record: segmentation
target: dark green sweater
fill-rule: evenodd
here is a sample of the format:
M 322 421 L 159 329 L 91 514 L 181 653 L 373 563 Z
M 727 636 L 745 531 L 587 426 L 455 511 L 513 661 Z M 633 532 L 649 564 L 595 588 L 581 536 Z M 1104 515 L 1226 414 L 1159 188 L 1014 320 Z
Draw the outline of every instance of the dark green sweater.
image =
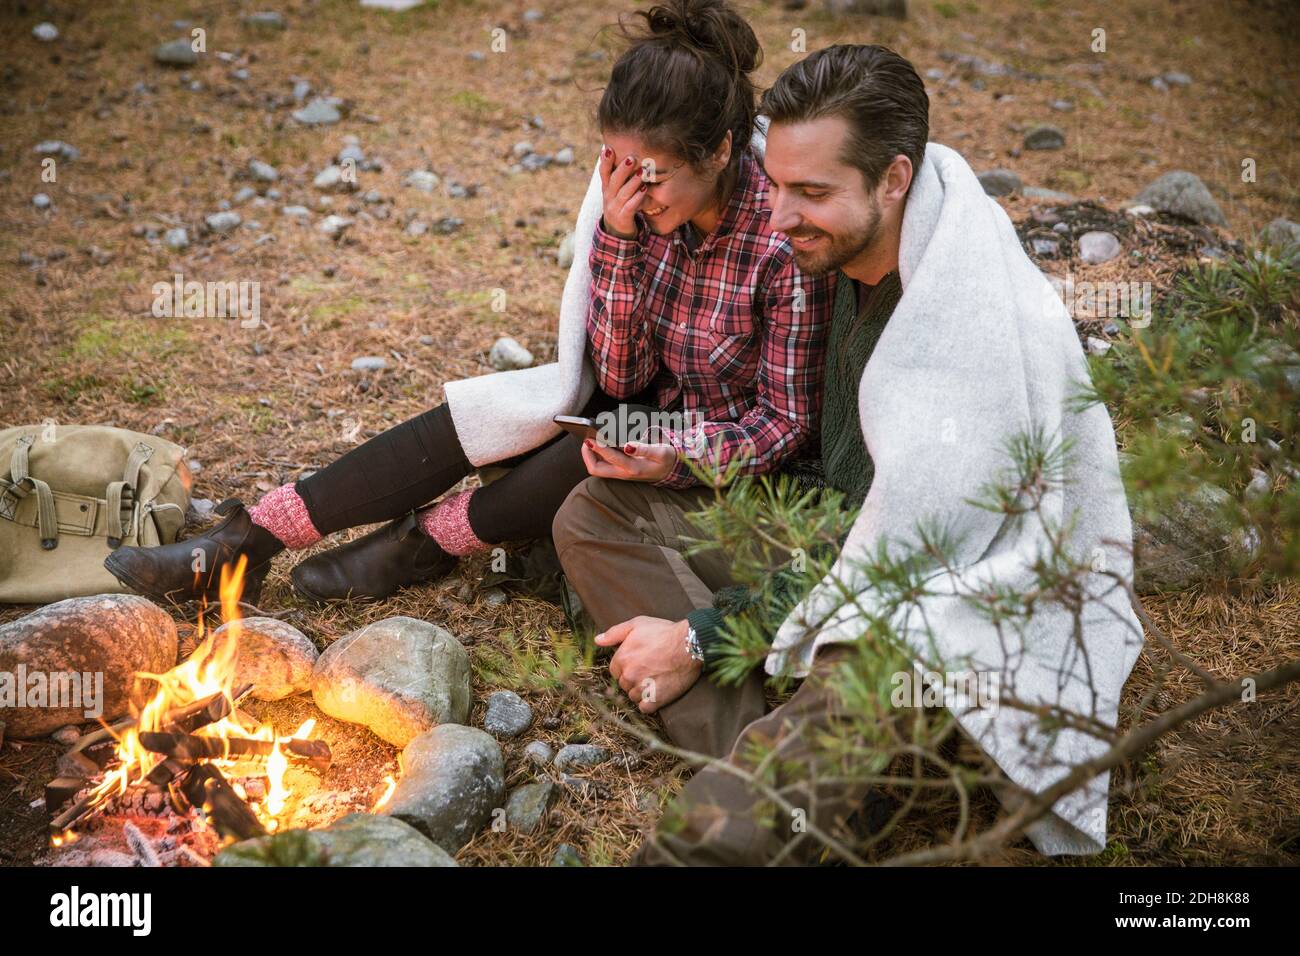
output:
M 848 507 L 858 508 L 867 495 L 875 470 L 863 440 L 858 404 L 858 391 L 864 369 L 903 291 L 896 271 L 886 275 L 876 286 L 865 287 L 839 272 L 828 338 L 821 419 L 821 464 L 826 486 L 844 493 Z M 712 607 L 698 609 L 687 616 L 697 634 L 707 669 L 717 662 L 729 616 L 756 612 L 759 607 L 775 608 L 783 616 L 802 597 L 803 577 L 788 569 L 773 571 L 758 587 L 733 586 L 716 592 Z

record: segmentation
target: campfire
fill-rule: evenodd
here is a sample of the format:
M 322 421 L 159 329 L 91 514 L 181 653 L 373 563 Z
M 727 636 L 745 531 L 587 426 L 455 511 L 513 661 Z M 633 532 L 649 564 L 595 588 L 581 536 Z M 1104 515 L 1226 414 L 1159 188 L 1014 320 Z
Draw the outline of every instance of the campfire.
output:
M 291 767 L 323 774 L 332 761 L 329 744 L 312 738 L 315 720 L 308 720 L 287 738 L 246 714 L 238 705 L 254 690 L 253 685 L 235 686 L 240 630 L 240 606 L 245 558 L 232 571 L 223 567 L 220 585 L 221 632 L 205 633 L 203 611 L 199 615 L 199 646 L 186 661 L 165 673 L 137 675 L 150 686 L 148 699 L 131 716 L 81 738 L 72 749 L 76 765 L 87 768 L 86 776 L 56 778 L 47 785 L 45 798 L 52 846 L 61 847 L 77 841 L 81 829 L 102 815 L 141 814 L 159 819 L 163 845 L 187 863 L 201 865 L 222 844 L 276 832 L 293 790 L 287 780 Z M 139 857 L 153 851 L 138 825 L 126 821 L 126 842 Z

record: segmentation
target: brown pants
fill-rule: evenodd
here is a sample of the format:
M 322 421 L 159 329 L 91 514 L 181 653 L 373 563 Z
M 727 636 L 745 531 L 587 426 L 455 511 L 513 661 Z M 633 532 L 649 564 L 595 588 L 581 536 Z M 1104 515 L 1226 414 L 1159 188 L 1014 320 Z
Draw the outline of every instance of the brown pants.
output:
M 777 751 L 765 781 L 792 805 L 779 810 L 764 794 L 739 777 L 711 765 L 694 775 L 633 861 L 643 865 L 762 865 L 776 861 L 789 864 L 811 863 L 821 855 L 821 844 L 806 835 L 807 822 L 842 837 L 845 823 L 869 795 L 867 786 L 819 783 L 812 740 L 835 719 L 837 696 L 824 686 L 824 674 L 844 651 L 833 648 L 820 652 L 813 671 L 789 701 L 767 714 L 761 673 L 755 671 L 739 686 L 722 686 L 703 676 L 685 695 L 658 711 L 670 740 L 678 746 L 720 758 L 739 768 L 750 768 L 753 744 Z M 711 605 L 713 591 L 733 583 L 728 556 L 719 550 L 686 556 L 687 539 L 702 537 L 685 515 L 701 508 L 711 489 L 669 490 L 641 482 L 588 478 L 572 491 L 554 520 L 553 537 L 566 575 L 601 630 L 639 615 L 679 620 L 692 610 Z

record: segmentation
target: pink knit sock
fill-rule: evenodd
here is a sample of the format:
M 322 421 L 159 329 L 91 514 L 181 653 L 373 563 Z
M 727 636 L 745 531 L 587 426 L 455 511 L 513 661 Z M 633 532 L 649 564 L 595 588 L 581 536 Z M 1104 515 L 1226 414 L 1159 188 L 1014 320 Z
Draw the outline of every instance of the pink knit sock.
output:
M 491 545 L 480 540 L 471 528 L 468 516 L 468 508 L 473 489 L 457 493 L 418 513 L 421 529 L 450 555 L 461 556 L 488 549 Z
M 313 524 L 305 504 L 292 483 L 279 487 L 264 495 L 254 507 L 247 511 L 253 522 L 271 533 L 290 549 L 305 548 L 320 540 L 322 536 Z

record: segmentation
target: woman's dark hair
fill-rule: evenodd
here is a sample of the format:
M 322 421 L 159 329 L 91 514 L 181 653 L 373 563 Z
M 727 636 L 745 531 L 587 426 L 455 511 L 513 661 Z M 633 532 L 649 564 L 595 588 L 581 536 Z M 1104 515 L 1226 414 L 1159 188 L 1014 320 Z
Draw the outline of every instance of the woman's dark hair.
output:
M 729 132 L 733 135 L 730 165 L 719 177 L 719 197 L 728 189 L 752 134 L 755 115 L 756 89 L 748 75 L 760 65 L 763 54 L 756 36 L 746 20 L 725 0 L 669 0 L 632 15 L 632 23 L 619 16 L 620 35 L 631 44 L 616 61 L 598 107 L 596 120 L 601 131 L 637 134 L 653 148 L 672 153 L 699 170 Z
M 813 121 L 824 116 L 840 116 L 850 128 L 844 144 L 843 162 L 861 169 L 868 188 L 876 187 L 896 154 L 909 157 L 915 172 L 919 170 L 928 138 L 928 97 L 923 83 L 911 62 L 884 46 L 839 44 L 816 51 L 784 70 L 770 89 L 764 92 L 759 109 L 772 123 Z

